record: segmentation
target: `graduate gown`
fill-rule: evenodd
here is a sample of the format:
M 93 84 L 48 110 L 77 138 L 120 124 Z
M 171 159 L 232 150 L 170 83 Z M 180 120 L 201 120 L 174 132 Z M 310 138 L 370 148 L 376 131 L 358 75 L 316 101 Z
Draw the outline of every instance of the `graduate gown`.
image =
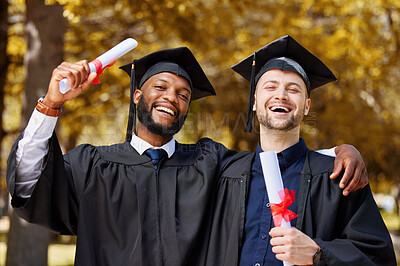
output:
M 299 179 L 300 183 L 296 196 L 298 214 L 296 227 L 310 237 L 319 245 L 323 252 L 323 258 L 317 266 L 332 265 L 380 265 L 385 266 L 396 265 L 396 259 L 390 235 L 386 227 L 375 202 L 369 185 L 344 197 L 339 186 L 341 176 L 333 180 L 328 177 L 333 172 L 334 158 L 308 150 Z M 230 224 L 232 229 L 229 234 L 212 230 L 210 241 L 210 246 L 218 239 L 228 239 L 229 251 L 220 252 L 220 254 L 231 254 L 230 265 L 237 265 L 237 253 L 235 247 L 232 243 L 238 242 L 242 244 L 245 237 L 244 230 L 245 213 L 237 210 L 243 210 L 247 200 L 251 181 L 251 166 L 254 159 L 255 153 L 244 154 L 240 153 L 232 158 L 222 170 L 221 176 L 225 179 L 229 177 L 234 178 L 239 172 L 243 175 L 241 181 L 246 184 L 244 193 L 233 194 L 220 192 L 234 186 L 230 185 L 218 186 L 217 194 L 224 195 L 225 202 L 236 202 L 240 207 L 231 205 L 225 208 L 216 207 L 212 227 L 219 230 L 221 221 L 227 216 L 226 212 L 231 211 L 237 214 L 240 221 Z M 240 234 L 235 233 L 237 229 L 241 230 Z M 248 171 L 240 172 L 247 167 Z M 234 201 L 240 197 L 240 201 Z M 223 209 L 224 213 L 219 214 Z
M 42 225 L 60 234 L 77 234 L 75 265 L 93 266 L 110 265 L 114 266 L 143 265 L 235 265 L 238 260 L 244 214 L 244 203 L 248 173 L 249 165 L 238 170 L 234 174 L 223 178 L 222 171 L 223 167 L 237 153 L 209 139 L 201 139 L 195 144 L 176 144 L 176 150 L 172 157 L 163 159 L 160 164 L 157 173 L 150 159 L 145 155 L 139 155 L 129 142 L 108 146 L 80 145 L 63 156 L 55 135 L 49 140 L 49 152 L 45 159 L 45 166 L 30 198 L 26 200 L 13 195 L 12 204 L 18 214 L 27 221 Z M 15 153 L 18 139 L 10 153 L 7 172 L 7 184 L 12 195 L 14 194 L 15 170 Z
M 77 235 L 75 265 L 219 265 L 237 265 L 239 261 L 239 252 L 244 236 L 245 209 L 251 177 L 251 169 L 254 153 L 236 153 L 209 139 L 201 139 L 195 144 L 176 144 L 176 151 L 172 157 L 162 161 L 157 175 L 149 158 L 138 154 L 129 143 L 100 147 L 80 145 L 63 157 L 57 140 L 54 135 L 50 140 L 49 152 L 46 159 L 46 164 L 30 199 L 21 199 L 14 195 L 16 141 L 9 156 L 7 170 L 7 184 L 10 192 L 13 196 L 12 205 L 19 215 L 27 221 L 43 225 L 59 233 Z M 298 205 L 298 215 L 296 227 L 314 239 L 323 251 L 323 257 L 327 265 L 395 265 L 396 261 L 390 236 L 380 215 L 369 186 L 344 197 L 338 185 L 340 178 L 332 180 L 328 178 L 332 172 L 334 158 L 308 151 L 300 179 L 299 190 L 296 194 Z
M 323 251 L 323 260 L 320 265 L 396 265 L 396 260 L 390 235 L 379 212 L 378 208 L 374 200 L 369 184 L 360 190 L 353 192 L 347 196 L 343 196 L 339 184 L 341 177 L 332 180 L 328 177 L 333 172 L 334 158 L 317 153 L 313 151 L 308 151 L 301 175 L 298 197 L 298 215 L 296 227 L 312 238 L 320 247 Z

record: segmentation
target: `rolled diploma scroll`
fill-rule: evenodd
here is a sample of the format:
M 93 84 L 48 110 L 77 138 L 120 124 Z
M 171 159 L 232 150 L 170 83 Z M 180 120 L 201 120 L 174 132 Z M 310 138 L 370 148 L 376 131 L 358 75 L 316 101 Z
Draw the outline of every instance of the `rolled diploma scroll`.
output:
M 99 71 L 119 58 L 136 47 L 138 43 L 134 38 L 128 38 L 115 46 L 94 60 L 89 63 L 90 72 L 97 72 Z M 59 84 L 59 90 L 63 95 L 71 89 L 67 78 L 63 78 Z
M 261 163 L 265 182 L 269 200 L 270 203 L 275 203 L 277 204 L 283 202 L 279 196 L 278 192 L 284 189 L 283 183 L 280 170 L 276 152 L 274 151 L 268 151 L 260 153 Z M 281 227 L 290 228 L 291 226 L 290 222 L 291 221 L 287 222 L 282 218 Z M 284 266 L 288 266 L 292 265 L 290 262 L 283 261 Z

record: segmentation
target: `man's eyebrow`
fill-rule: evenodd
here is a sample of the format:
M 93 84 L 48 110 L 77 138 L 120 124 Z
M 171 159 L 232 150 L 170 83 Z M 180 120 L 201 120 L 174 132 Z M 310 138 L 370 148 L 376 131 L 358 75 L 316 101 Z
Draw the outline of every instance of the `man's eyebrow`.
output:
M 191 89 L 184 87 L 182 88 L 187 91 L 191 94 Z
M 167 80 L 160 78 L 158 78 L 157 81 L 160 81 L 168 84 L 169 82 Z M 183 88 L 183 89 L 189 92 L 190 93 L 191 93 L 191 89 L 184 87 Z
M 168 83 L 168 81 L 161 78 L 158 78 L 157 81 L 162 81 L 160 82 Z
M 279 82 L 274 80 L 268 80 L 266 81 L 261 85 L 264 86 L 269 83 L 278 84 L 279 84 Z
M 295 82 L 287 82 L 286 85 L 289 86 L 294 85 L 302 89 L 302 87 L 299 83 Z

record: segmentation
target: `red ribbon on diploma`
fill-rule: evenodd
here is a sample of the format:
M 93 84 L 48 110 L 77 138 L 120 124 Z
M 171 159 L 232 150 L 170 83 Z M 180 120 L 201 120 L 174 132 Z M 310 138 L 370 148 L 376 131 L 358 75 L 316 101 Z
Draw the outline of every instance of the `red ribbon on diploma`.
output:
M 294 190 L 290 190 L 290 191 L 286 188 L 283 190 L 278 191 L 279 196 L 283 202 L 279 203 L 271 203 L 270 205 L 274 223 L 276 227 L 280 227 L 281 225 L 282 219 L 283 219 L 287 222 L 297 217 L 298 215 L 290 210 L 287 209 L 291 204 L 295 202 L 295 192 Z
M 97 74 L 97 75 L 92 84 L 100 84 L 100 80 L 99 75 L 103 75 L 103 71 L 105 68 L 113 66 L 117 60 L 116 60 L 112 63 L 108 65 L 103 68 L 101 61 L 97 59 L 91 61 L 95 66 Z

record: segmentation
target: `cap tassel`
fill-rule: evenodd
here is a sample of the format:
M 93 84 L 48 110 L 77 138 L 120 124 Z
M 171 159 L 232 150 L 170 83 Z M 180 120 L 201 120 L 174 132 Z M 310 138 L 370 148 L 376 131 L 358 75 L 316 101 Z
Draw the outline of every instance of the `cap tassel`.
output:
M 130 91 L 130 98 L 129 115 L 127 128 L 126 139 L 129 143 L 131 141 L 132 137 L 132 127 L 136 135 L 136 105 L 134 102 L 135 81 L 135 74 L 134 67 L 135 61 L 134 63 L 133 61 L 131 70 Z
M 251 72 L 250 87 L 249 102 L 247 114 L 247 118 L 245 127 L 244 131 L 249 133 L 252 131 L 253 121 L 253 108 L 254 100 L 255 88 L 256 84 L 255 83 L 255 71 L 256 67 L 255 58 L 255 54 L 254 52 L 253 58 L 253 62 Z

